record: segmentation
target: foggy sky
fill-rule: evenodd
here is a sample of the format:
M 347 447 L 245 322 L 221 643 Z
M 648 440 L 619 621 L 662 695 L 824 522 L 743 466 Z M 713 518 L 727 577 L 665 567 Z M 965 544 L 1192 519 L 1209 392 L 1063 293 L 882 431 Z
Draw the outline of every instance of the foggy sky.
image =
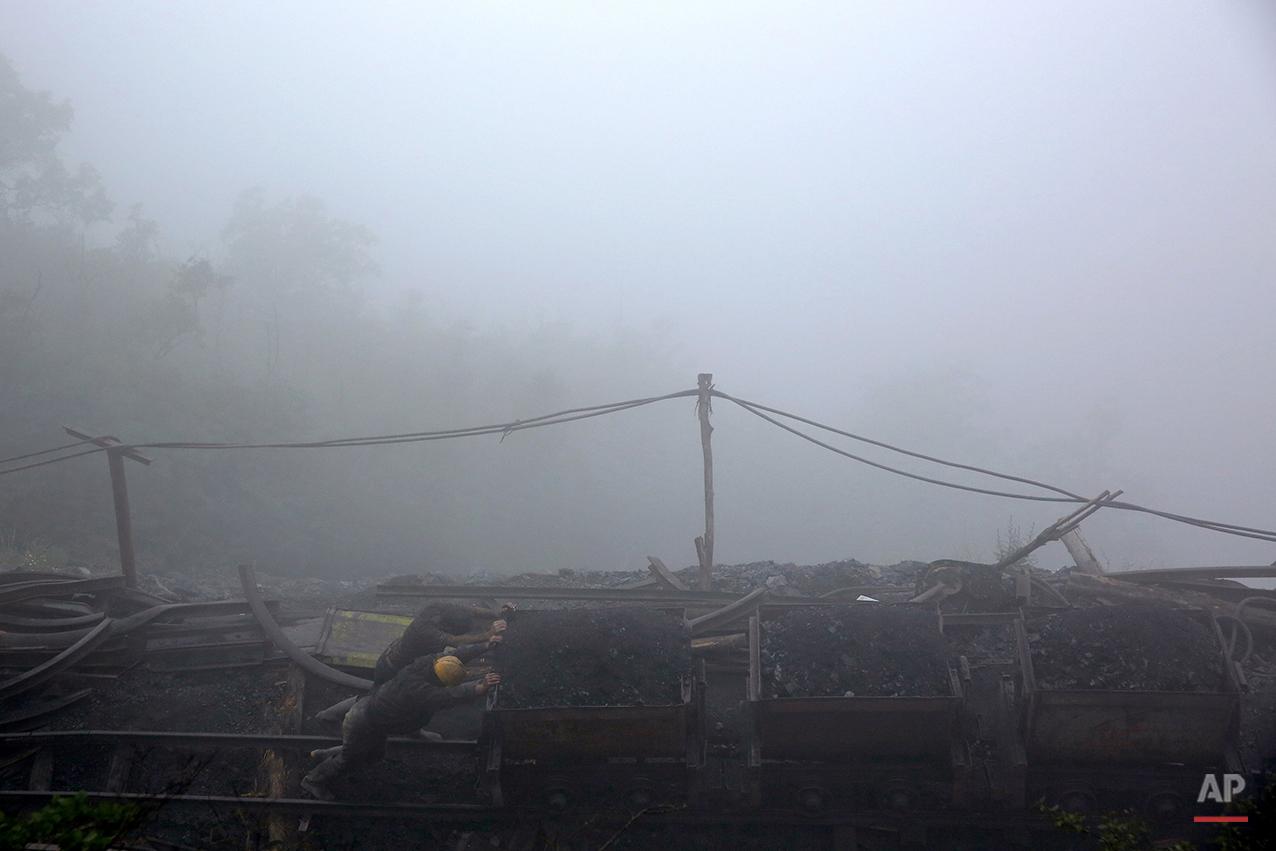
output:
M 973 376 L 978 393 L 950 400 L 1005 437 L 998 453 L 954 459 L 977 464 L 1074 442 L 1079 455 L 1101 449 L 1121 480 L 1062 484 L 1122 488 L 1133 502 L 1266 529 L 1276 525 L 1276 285 L 1276 26 L 1267 4 L 1246 0 L 1103 3 L 480 3 L 0 2 L 0 46 L 28 85 L 70 99 L 77 113 L 65 154 L 95 164 L 121 211 L 137 200 L 162 226 L 166 253 L 218 252 L 217 234 L 240 190 L 261 184 L 272 198 L 310 194 L 379 235 L 380 297 L 414 288 L 438 314 L 521 328 L 565 319 L 586 333 L 655 328 L 675 341 L 689 369 L 681 389 L 709 370 L 724 390 L 935 452 L 949 411 L 921 391 L 946 375 Z M 1111 560 L 1137 562 L 1155 538 L 1158 564 L 1271 562 L 1272 548 L 1136 517 L 1095 523 Z M 719 559 L 910 556 L 904 544 L 824 542 L 808 550 L 788 545 L 720 546 Z M 848 464 L 839 493 L 903 487 Z M 830 460 L 794 449 L 795 476 L 829 475 Z M 926 492 L 926 506 L 960 514 L 974 503 Z M 723 410 L 716 440 L 738 421 Z

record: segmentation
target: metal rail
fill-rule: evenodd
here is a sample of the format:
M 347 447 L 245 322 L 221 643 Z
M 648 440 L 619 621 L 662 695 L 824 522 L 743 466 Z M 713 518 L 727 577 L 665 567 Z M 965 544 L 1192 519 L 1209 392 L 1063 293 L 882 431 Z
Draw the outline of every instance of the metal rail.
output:
M 989 830 L 1026 829 L 1052 830 L 1052 821 L 1038 813 L 995 813 L 969 812 L 959 815 L 934 812 L 911 812 L 905 815 L 878 811 L 858 812 L 834 812 L 823 815 L 808 815 L 786 810 L 739 810 L 674 808 L 649 810 L 640 816 L 645 823 L 669 824 L 851 827 L 897 832 L 906 826 L 933 829 L 960 826 Z M 362 803 L 305 799 L 130 793 L 86 792 L 88 800 L 163 805 L 179 803 L 293 815 L 406 818 L 445 821 L 497 822 L 544 821 L 547 815 L 543 810 L 461 803 L 437 804 L 391 802 Z M 0 791 L 0 804 L 38 806 L 69 792 L 45 791 Z M 583 809 L 573 812 L 573 821 L 584 822 L 603 816 L 619 816 L 624 810 L 612 809 Z
M 390 802 L 366 804 L 304 799 L 132 793 L 84 792 L 89 800 L 166 806 L 175 803 L 197 804 L 214 807 L 220 806 L 249 811 L 303 815 L 335 815 L 424 819 L 432 820 L 515 819 L 521 816 L 515 811 L 505 811 L 481 804 L 426 804 Z M 52 798 L 79 793 L 54 791 L 0 791 L 0 803 L 17 803 L 35 806 L 48 803 Z
M 488 598 L 520 600 L 586 601 L 628 603 L 655 603 L 676 606 L 708 604 L 719 607 L 739 601 L 748 595 L 740 593 L 711 591 L 673 591 L 651 588 L 614 589 L 610 588 L 541 588 L 521 586 L 491 586 L 379 585 L 376 589 L 376 596 L 388 598 L 434 598 L 449 599 Z M 820 598 L 772 595 L 767 602 L 767 606 L 831 605 L 836 601 Z
M 126 744 L 189 748 L 259 748 L 311 750 L 341 745 L 341 737 L 311 735 L 204 733 L 136 731 L 124 730 L 65 730 L 16 733 L 0 733 L 0 744 L 13 747 L 54 744 Z M 477 746 L 477 742 L 470 740 L 446 740 L 440 741 L 395 737 L 387 740 L 392 748 L 438 752 L 472 752 Z

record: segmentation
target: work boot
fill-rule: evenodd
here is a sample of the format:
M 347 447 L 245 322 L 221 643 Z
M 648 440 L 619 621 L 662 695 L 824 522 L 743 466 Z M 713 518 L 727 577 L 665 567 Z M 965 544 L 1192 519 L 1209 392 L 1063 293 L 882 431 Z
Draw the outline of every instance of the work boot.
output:
M 335 795 L 326 785 L 314 780 L 308 775 L 301 779 L 300 784 L 303 789 L 317 799 L 324 801 L 331 801 L 335 800 Z
M 436 732 L 424 729 L 420 729 L 415 734 L 417 738 L 428 741 L 443 741 L 443 736 Z

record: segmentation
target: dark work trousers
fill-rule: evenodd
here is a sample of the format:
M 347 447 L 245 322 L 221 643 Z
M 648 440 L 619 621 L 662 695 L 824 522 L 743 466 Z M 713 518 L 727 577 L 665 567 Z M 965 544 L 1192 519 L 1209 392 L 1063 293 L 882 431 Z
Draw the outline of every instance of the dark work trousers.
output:
M 366 714 L 368 699 L 360 699 L 347 713 L 342 724 L 342 744 L 340 752 L 316 766 L 306 777 L 312 782 L 326 785 L 339 775 L 348 771 L 365 767 L 383 759 L 386 751 L 387 735 L 384 730 L 371 723 Z

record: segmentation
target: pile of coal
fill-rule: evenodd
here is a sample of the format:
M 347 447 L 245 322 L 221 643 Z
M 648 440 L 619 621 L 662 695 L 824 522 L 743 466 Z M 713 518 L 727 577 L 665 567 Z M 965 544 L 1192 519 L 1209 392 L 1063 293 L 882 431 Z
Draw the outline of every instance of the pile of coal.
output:
M 595 706 L 670 705 L 682 702 L 681 680 L 692 672 L 691 646 L 680 619 L 652 609 L 576 609 L 517 613 L 510 618 L 503 642 L 493 656 L 493 669 L 502 676 L 498 700 L 500 708 L 529 708 L 555 706 Z
M 933 610 L 859 603 L 845 606 L 794 609 L 773 620 L 765 621 L 761 651 L 763 697 L 941 696 L 951 694 L 948 660 L 951 653 Z
M 1036 682 L 1040 689 L 1140 690 L 1190 692 L 1221 690 L 1225 675 L 1219 642 L 1208 622 L 1188 612 L 1152 605 L 1124 605 L 1074 609 L 1049 615 L 1028 622 L 1029 643 Z
M 999 624 L 986 624 L 973 627 L 966 626 L 946 628 L 946 632 L 955 653 L 966 657 L 971 664 L 1014 663 L 1018 658 L 1018 645 L 1014 627 L 1010 622 Z

